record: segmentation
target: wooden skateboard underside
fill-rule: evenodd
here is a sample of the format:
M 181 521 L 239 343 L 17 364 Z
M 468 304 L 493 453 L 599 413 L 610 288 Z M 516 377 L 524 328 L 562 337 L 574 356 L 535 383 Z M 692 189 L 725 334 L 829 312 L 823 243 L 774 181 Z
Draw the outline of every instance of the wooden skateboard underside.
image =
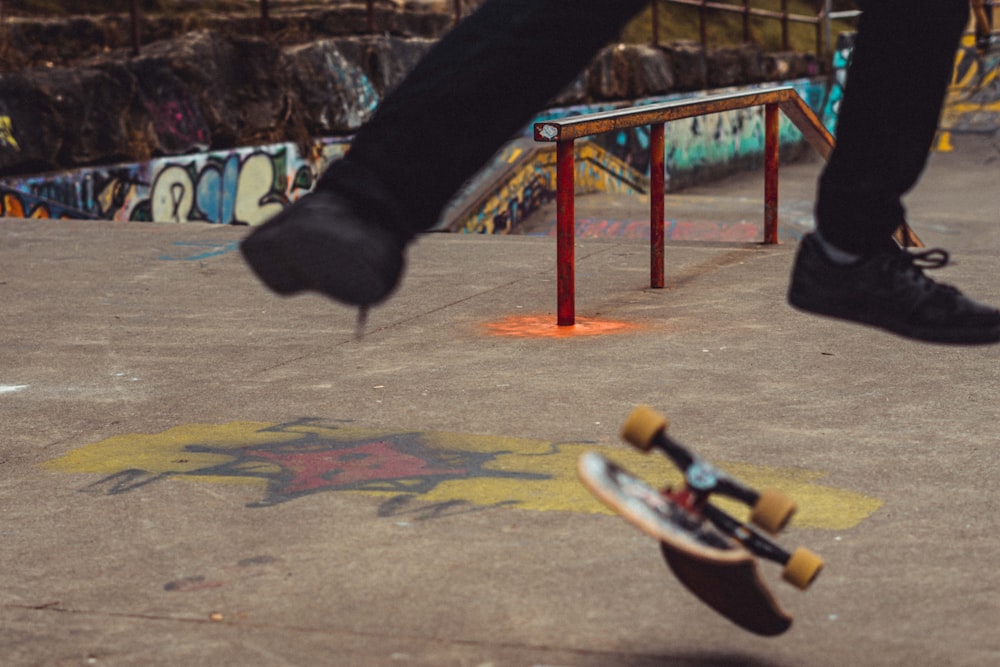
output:
M 753 555 L 737 542 L 671 501 L 655 489 L 597 453 L 589 452 L 581 456 L 578 465 L 579 476 L 586 487 L 599 499 L 630 523 L 660 542 L 663 555 L 670 569 L 681 583 L 700 599 L 723 616 L 751 632 L 771 636 L 783 633 L 790 627 L 792 619 L 782 611 L 761 579 Z

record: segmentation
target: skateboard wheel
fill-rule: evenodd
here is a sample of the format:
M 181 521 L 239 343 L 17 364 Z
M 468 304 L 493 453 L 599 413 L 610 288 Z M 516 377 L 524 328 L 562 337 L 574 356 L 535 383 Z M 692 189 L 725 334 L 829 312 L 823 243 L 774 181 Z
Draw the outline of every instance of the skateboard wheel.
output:
M 803 547 L 799 547 L 792 554 L 789 560 L 785 565 L 782 575 L 783 579 L 802 590 L 807 589 L 822 570 L 824 562 L 820 556 Z
M 648 451 L 652 448 L 654 440 L 658 434 L 666 430 L 669 425 L 669 420 L 648 406 L 640 405 L 633 409 L 627 418 L 622 428 L 621 437 L 626 441 L 641 450 Z
M 766 489 L 760 494 L 756 503 L 752 509 L 750 518 L 751 522 L 768 532 L 772 534 L 776 534 L 783 530 L 797 509 L 795 502 L 782 492 L 776 489 Z

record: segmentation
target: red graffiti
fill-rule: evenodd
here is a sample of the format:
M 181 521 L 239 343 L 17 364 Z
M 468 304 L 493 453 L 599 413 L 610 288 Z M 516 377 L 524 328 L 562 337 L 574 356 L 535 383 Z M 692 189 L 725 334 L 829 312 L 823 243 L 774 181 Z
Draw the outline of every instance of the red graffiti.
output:
M 245 457 L 263 459 L 279 465 L 283 471 L 280 482 L 274 485 L 272 493 L 284 496 L 326 490 L 353 488 L 366 482 L 444 476 L 460 476 L 466 474 L 466 469 L 434 467 L 425 460 L 400 451 L 391 442 L 380 441 L 343 449 L 320 449 L 313 451 L 283 451 L 247 449 L 242 452 Z

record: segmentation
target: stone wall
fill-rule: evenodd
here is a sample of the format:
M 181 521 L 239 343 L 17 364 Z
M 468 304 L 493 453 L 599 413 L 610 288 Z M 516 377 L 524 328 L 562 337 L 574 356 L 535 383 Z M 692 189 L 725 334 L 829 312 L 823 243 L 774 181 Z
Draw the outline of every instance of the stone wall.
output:
M 200 29 L 148 44 L 135 56 L 119 45 L 67 64 L 45 64 L 0 74 L 0 176 L 6 177 L 122 162 L 139 162 L 158 157 L 290 141 L 304 147 L 315 137 L 350 135 L 368 119 L 381 100 L 434 42 L 434 37 L 415 35 L 422 30 L 435 35 L 449 19 L 440 13 L 380 9 L 380 20 L 396 27 L 379 36 L 348 34 L 303 42 L 255 36 L 252 31 Z M 799 78 L 817 74 L 819 64 L 808 54 L 766 54 L 752 46 L 704 51 L 695 44 L 676 44 L 659 48 L 641 45 L 609 45 L 552 104 L 562 106 Z M 60 49 L 59 32 L 29 38 L 47 48 Z M 121 27 L 103 32 L 93 26 L 78 28 L 84 34 L 118 35 L 107 44 L 120 43 Z M 342 12 L 335 23 L 346 33 L 359 31 L 358 26 L 344 24 Z
M 0 180 L 0 216 L 93 218 L 149 222 L 204 222 L 218 224 L 258 224 L 311 190 L 317 175 L 349 149 L 349 139 L 332 137 L 312 141 L 305 148 L 288 142 L 154 158 L 148 161 L 89 167 Z M 554 198 L 555 178 L 550 159 L 540 153 L 552 153 L 554 146 L 533 141 L 533 123 L 639 104 L 652 104 L 716 93 L 752 90 L 753 86 L 645 98 L 627 102 L 608 102 L 546 109 L 524 127 L 522 136 L 504 147 L 452 200 L 441 222 L 446 228 L 495 233 L 509 231 L 538 205 Z M 761 164 L 766 133 L 762 108 L 756 107 L 670 122 L 666 128 L 664 173 L 669 191 Z M 578 144 L 578 150 L 588 153 L 577 163 L 579 191 L 620 190 L 619 185 L 641 192 L 650 168 L 649 126 L 615 130 Z M 813 109 L 820 109 L 826 97 L 825 80 L 814 78 L 787 82 Z M 811 149 L 784 115 L 780 124 L 783 162 Z
M 251 10 L 219 12 L 183 11 L 168 15 L 142 15 L 137 26 L 141 48 L 155 42 L 177 38 L 185 33 L 204 30 L 226 36 L 259 37 L 279 46 L 310 42 L 326 38 L 367 34 L 369 29 L 367 10 L 360 0 L 319 0 L 315 3 L 270 1 L 271 10 L 267 22 L 262 22 L 258 2 L 250 3 Z M 67 66 L 103 53 L 118 50 L 129 52 L 133 47 L 131 17 L 127 14 L 108 13 L 99 15 L 80 15 L 68 17 L 9 17 L 0 28 L 0 71 L 13 71 L 35 67 Z M 407 37 L 438 38 L 453 25 L 454 15 L 444 1 L 419 0 L 403 4 L 381 0 L 374 5 L 374 34 Z

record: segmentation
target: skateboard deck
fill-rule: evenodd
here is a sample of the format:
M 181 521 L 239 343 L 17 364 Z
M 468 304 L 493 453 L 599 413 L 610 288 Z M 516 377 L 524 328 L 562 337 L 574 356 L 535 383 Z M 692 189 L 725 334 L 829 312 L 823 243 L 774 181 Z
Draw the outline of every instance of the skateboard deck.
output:
M 780 606 L 760 576 L 757 560 L 763 558 L 785 564 L 785 580 L 803 589 L 809 586 L 822 568 L 822 559 L 801 547 L 790 555 L 749 525 L 736 520 L 707 501 L 712 493 L 733 497 L 754 507 L 750 520 L 774 534 L 784 528 L 795 509 L 794 504 L 778 491 L 758 493 L 699 459 L 665 435 L 667 420 L 644 406 L 637 409 L 626 423 L 624 438 L 641 449 L 661 448 L 685 472 L 686 482 L 680 489 L 658 490 L 597 452 L 586 452 L 578 461 L 578 476 L 591 493 L 631 524 L 659 542 L 662 554 L 672 573 L 688 590 L 721 615 L 748 631 L 765 636 L 781 635 L 791 627 L 792 619 Z
M 663 497 L 661 493 L 596 452 L 588 452 L 579 459 L 579 474 L 584 484 L 595 496 L 636 527 L 660 542 L 663 556 L 674 575 L 691 592 L 719 613 L 749 631 L 768 636 L 781 634 L 791 626 L 792 620 L 779 606 L 760 578 L 757 566 L 751 554 L 725 535 L 708 527 L 700 525 L 680 508 Z

